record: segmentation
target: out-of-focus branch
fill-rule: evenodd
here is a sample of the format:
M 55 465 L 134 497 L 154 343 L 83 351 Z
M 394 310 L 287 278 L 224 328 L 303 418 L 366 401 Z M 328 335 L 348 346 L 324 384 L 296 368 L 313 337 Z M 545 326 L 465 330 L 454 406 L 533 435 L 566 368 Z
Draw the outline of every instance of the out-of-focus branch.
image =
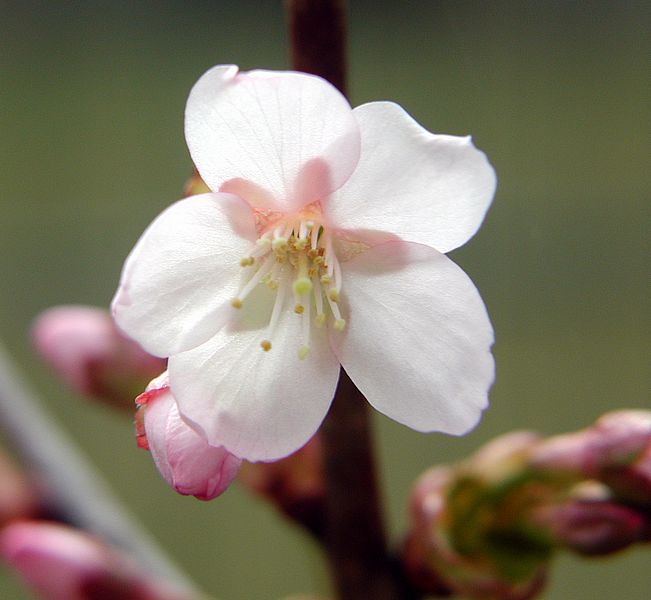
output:
M 56 514 L 69 523 L 94 534 L 128 555 L 150 574 L 167 581 L 192 598 L 203 597 L 196 588 L 163 553 L 151 537 L 114 496 L 104 481 L 42 407 L 39 401 L 12 363 L 4 348 L 0 344 L 0 427 L 23 462 L 36 478 Z

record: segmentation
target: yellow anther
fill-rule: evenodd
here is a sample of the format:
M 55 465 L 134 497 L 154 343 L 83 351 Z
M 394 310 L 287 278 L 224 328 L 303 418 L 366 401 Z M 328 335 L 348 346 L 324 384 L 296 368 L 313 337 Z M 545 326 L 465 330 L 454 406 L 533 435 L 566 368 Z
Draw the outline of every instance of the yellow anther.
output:
M 308 270 L 308 276 L 311 278 L 315 276 L 317 272 L 316 268 L 312 267 L 309 269 Z
M 328 290 L 328 298 L 334 302 L 338 302 L 339 300 L 339 291 L 335 288 L 333 287 Z
M 294 312 L 297 314 L 303 314 L 303 313 L 305 309 L 303 305 L 301 304 L 296 304 L 294 307 Z
M 307 253 L 308 258 L 313 259 L 315 259 L 318 255 L 318 250 L 314 249 L 310 249 Z
M 293 290 L 295 294 L 301 296 L 309 293 L 312 289 L 312 283 L 310 279 L 306 277 L 300 277 L 294 281 L 293 286 Z
M 272 249 L 276 252 L 286 252 L 288 246 L 288 242 L 286 238 L 282 237 L 276 237 L 272 242 Z
M 307 240 L 304 238 L 295 239 L 294 246 L 297 251 L 301 251 L 305 248 L 307 244 Z
M 256 260 L 252 257 L 245 257 L 240 260 L 240 266 L 243 267 L 252 266 Z
M 242 306 L 242 300 L 236 297 L 231 300 L 231 305 L 233 308 L 240 309 Z
M 320 313 L 315 316 L 314 322 L 317 328 L 318 327 L 322 327 L 325 323 L 326 319 L 326 315 L 324 313 Z
M 313 260 L 313 264 L 317 266 L 323 265 L 325 262 L 325 260 L 323 256 L 317 255 Z
M 336 319 L 334 323 L 334 328 L 338 331 L 343 331 L 346 325 L 346 321 L 343 319 Z
M 267 286 L 272 290 L 277 290 L 278 288 L 278 281 L 271 279 L 267 282 L 266 281 Z
M 327 284 L 331 283 L 331 278 L 329 275 L 325 274 L 320 277 L 320 282 L 323 284 Z
M 268 340 L 262 340 L 260 343 L 261 348 L 266 352 L 268 352 L 272 347 L 272 345 L 270 341 Z
M 298 357 L 300 360 L 304 360 L 309 355 L 310 349 L 308 346 L 302 345 L 304 346 L 299 347 L 298 352 Z

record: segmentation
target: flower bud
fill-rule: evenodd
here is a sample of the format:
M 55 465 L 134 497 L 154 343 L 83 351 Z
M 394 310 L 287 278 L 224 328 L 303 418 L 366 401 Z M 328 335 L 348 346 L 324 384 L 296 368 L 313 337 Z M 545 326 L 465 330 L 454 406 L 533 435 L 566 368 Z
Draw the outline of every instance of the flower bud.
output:
M 577 500 L 555 505 L 540 507 L 532 516 L 533 520 L 546 528 L 556 541 L 569 549 L 584 555 L 604 555 L 618 551 L 644 538 L 646 527 L 645 519 L 641 514 L 631 508 L 608 501 Z
M 124 336 L 116 327 L 108 312 L 98 308 L 83 306 L 61 306 L 48 309 L 38 316 L 32 327 L 32 337 L 34 345 L 41 356 L 60 377 L 76 392 L 101 399 L 126 409 L 131 409 L 133 396 L 153 377 L 165 367 L 165 361 L 150 355 L 134 342 Z
M 429 470 L 417 481 L 410 498 L 411 529 L 403 551 L 404 569 L 410 581 L 420 592 L 433 595 L 447 595 L 451 592 L 470 598 L 499 598 L 503 600 L 527 600 L 536 596 L 544 582 L 545 568 L 544 556 L 527 556 L 532 550 L 527 548 L 525 538 L 509 541 L 518 541 L 518 548 L 522 548 L 523 566 L 518 566 L 517 551 L 513 550 L 510 555 L 500 556 L 502 550 L 508 550 L 508 542 L 499 543 L 499 535 L 503 533 L 507 536 L 514 531 L 508 520 L 496 512 L 487 499 L 495 494 L 495 489 L 484 485 L 470 475 L 465 465 L 458 469 L 441 467 Z M 504 531 L 500 528 L 504 521 Z
M 325 488 L 323 470 L 321 441 L 318 433 L 302 448 L 288 457 L 271 463 L 246 463 L 240 474 L 240 481 L 253 492 L 264 497 L 274 503 L 285 515 L 302 524 L 318 536 L 323 533 L 324 518 Z
M 183 495 L 192 495 L 201 500 L 211 500 L 225 491 L 237 475 L 242 461 L 223 448 L 209 445 L 203 437 L 182 420 L 175 400 L 169 388 L 167 371 L 147 385 L 147 390 L 136 399 L 140 411 L 144 412 L 141 425 L 135 426 L 139 446 L 150 450 L 155 463 L 163 478 L 178 492 Z
M 46 600 L 102 600 L 108 598 L 119 598 L 123 600 L 188 600 L 185 596 L 170 587 L 145 579 L 127 562 L 89 535 L 62 525 L 43 522 L 15 522 L 0 531 L 0 554 L 8 564 L 16 570 L 33 590 Z
M 539 445 L 531 457 L 531 463 L 535 468 L 551 473 L 569 476 L 578 479 L 596 479 L 608 485 L 616 496 L 647 506 L 651 506 L 651 412 L 645 411 L 623 410 L 609 413 L 603 416 L 591 427 L 577 432 L 553 437 Z

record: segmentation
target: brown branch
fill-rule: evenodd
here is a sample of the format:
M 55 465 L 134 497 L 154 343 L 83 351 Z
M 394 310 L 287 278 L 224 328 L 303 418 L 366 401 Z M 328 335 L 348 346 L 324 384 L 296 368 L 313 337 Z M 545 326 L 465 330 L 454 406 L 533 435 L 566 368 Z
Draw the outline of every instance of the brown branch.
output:
M 321 76 L 329 81 L 343 93 L 346 94 L 346 0 L 286 0 L 290 41 L 290 55 L 292 67 L 296 70 Z

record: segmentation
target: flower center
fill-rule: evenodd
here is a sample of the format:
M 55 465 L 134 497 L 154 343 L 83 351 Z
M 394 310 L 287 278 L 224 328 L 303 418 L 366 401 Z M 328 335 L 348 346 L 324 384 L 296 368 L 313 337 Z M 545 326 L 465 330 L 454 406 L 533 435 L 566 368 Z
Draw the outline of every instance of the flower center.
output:
M 268 229 L 259 237 L 250 253 L 241 259 L 240 266 L 244 268 L 253 267 L 253 275 L 241 287 L 231 304 L 234 308 L 241 308 L 247 296 L 259 285 L 265 285 L 275 292 L 275 300 L 265 337 L 259 344 L 264 351 L 270 351 L 272 347 L 272 338 L 282 312 L 288 303 L 293 303 L 293 311 L 301 320 L 301 344 L 298 351 L 299 359 L 305 359 L 310 351 L 310 337 L 312 320 L 316 327 L 322 327 L 330 316 L 334 328 L 341 332 L 346 325 L 338 306 L 341 290 L 341 267 L 333 249 L 332 236 L 317 219 L 300 218 L 287 220 Z

